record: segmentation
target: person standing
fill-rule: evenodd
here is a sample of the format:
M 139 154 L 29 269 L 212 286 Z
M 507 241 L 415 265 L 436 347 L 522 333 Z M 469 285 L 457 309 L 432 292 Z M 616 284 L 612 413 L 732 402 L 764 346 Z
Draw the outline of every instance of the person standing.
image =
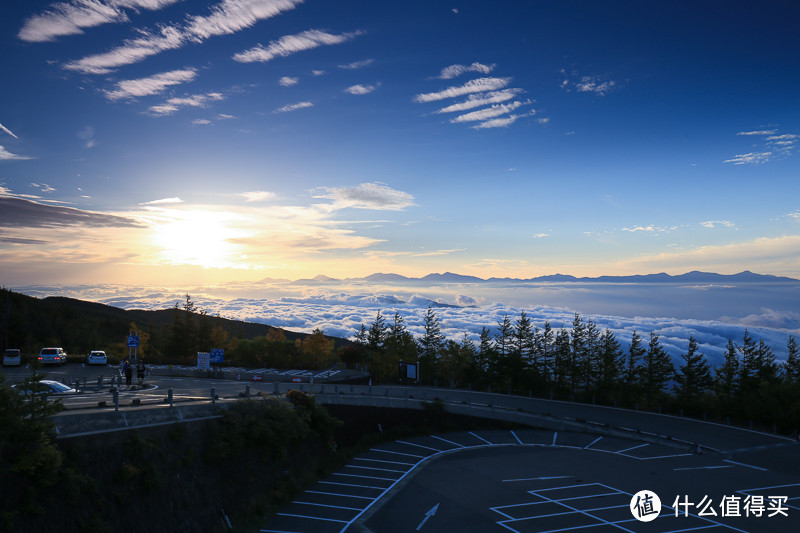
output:
M 132 368 L 129 362 L 126 359 L 124 369 L 125 371 L 126 385 L 130 387 L 131 386 L 132 378 Z
M 143 359 L 140 358 L 136 364 L 138 384 L 142 385 L 145 377 L 146 369 Z

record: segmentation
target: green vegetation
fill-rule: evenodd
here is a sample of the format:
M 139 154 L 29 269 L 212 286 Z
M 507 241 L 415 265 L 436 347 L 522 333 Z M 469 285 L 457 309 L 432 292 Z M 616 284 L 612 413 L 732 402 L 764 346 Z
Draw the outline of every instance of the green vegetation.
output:
M 42 400 L 23 400 L 7 386 L 0 385 L 0 414 L 3 430 L 0 434 L 0 478 L 4 490 L 0 503 L 0 531 L 31 532 L 54 530 L 69 532 L 154 531 L 227 531 L 225 516 L 234 523 L 237 531 L 252 531 L 265 522 L 267 516 L 289 501 L 308 484 L 341 463 L 341 456 L 335 452 L 334 433 L 341 424 L 302 392 L 293 392 L 288 402 L 277 399 L 239 401 L 218 420 L 195 424 L 176 424 L 169 427 L 59 440 L 54 438 L 48 416 L 59 408 Z
M 225 349 L 225 360 L 238 365 L 307 368 L 326 368 L 339 359 L 336 350 L 348 345 L 347 341 L 326 336 L 319 329 L 309 335 L 287 331 L 267 325 L 229 320 L 198 309 L 188 294 L 183 302 L 176 302 L 173 308 L 158 311 L 124 310 L 101 304 L 59 297 L 38 299 L 0 288 L 0 348 L 20 348 L 26 361 L 31 361 L 43 346 L 61 346 L 67 351 L 70 361 L 79 361 L 92 350 L 105 350 L 113 364 L 129 354 L 126 344 L 128 332 L 137 332 L 140 338 L 139 355 L 149 361 L 167 364 L 196 364 L 196 353 L 218 348 Z
M 692 416 L 759 424 L 766 429 L 792 433 L 800 429 L 800 355 L 795 338 L 789 337 L 787 361 L 777 364 L 772 348 L 762 340 L 756 340 L 746 331 L 740 344 L 730 339 L 723 364 L 712 370 L 693 337 L 689 339 L 687 352 L 681 355 L 682 363 L 675 367 L 657 335 L 651 331 L 645 340 L 635 331 L 626 350 L 610 330 L 601 331 L 593 322 L 576 314 L 570 328 L 554 328 L 546 321 L 541 328 L 532 324 L 524 311 L 516 321 L 505 315 L 494 336 L 484 327 L 477 347 L 465 335 L 461 342 L 443 338 L 435 312 L 430 307 L 425 317 L 423 335 L 416 339 L 405 329 L 402 318 L 397 313 L 389 326 L 380 312 L 369 327 L 362 324 L 355 336 L 355 343 L 341 353 L 343 363 L 369 368 L 375 382 L 397 382 L 398 361 L 419 362 L 423 383 L 536 396 L 685 414 Z

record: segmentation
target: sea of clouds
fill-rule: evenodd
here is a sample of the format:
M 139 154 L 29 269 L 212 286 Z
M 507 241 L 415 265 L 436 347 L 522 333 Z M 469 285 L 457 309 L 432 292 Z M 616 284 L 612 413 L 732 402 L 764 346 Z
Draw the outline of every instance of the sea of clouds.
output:
M 300 282 L 266 280 L 261 282 L 179 287 L 104 285 L 60 287 L 34 286 L 11 288 L 36 297 L 64 296 L 103 303 L 125 309 L 163 309 L 183 304 L 188 293 L 196 306 L 212 315 L 267 324 L 300 332 L 310 332 L 317 327 L 329 335 L 350 338 L 359 330 L 362 323 L 369 327 L 380 311 L 389 323 L 397 311 L 414 335 L 422 335 L 425 314 L 429 305 L 433 305 L 443 332 L 448 338 L 460 341 L 465 333 L 476 342 L 483 326 L 494 332 L 506 314 L 515 322 L 523 310 L 540 329 L 548 320 L 552 327 L 570 327 L 576 312 L 602 329 L 611 329 L 626 351 L 634 329 L 646 340 L 651 331 L 657 334 L 667 351 L 676 359 L 686 350 L 689 337 L 693 336 L 713 366 L 720 365 L 728 338 L 740 344 L 745 330 L 772 347 L 779 361 L 784 359 L 789 336 L 800 337 L 800 283 L 763 283 L 712 285 L 686 285 L 674 283 L 528 283 L 520 282 L 423 284 L 419 282 L 387 283 L 369 283 L 365 281 L 308 280 Z

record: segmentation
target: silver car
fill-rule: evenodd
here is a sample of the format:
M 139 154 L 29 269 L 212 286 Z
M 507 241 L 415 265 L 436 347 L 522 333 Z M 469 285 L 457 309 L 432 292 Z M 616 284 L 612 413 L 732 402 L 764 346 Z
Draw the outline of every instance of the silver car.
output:
M 108 362 L 107 356 L 105 352 L 100 350 L 91 351 L 87 358 L 87 365 L 106 365 Z
M 21 353 L 19 349 L 6 349 L 4 353 L 2 364 L 4 366 L 19 366 L 21 363 Z
M 22 383 L 13 385 L 12 388 L 22 395 L 58 395 L 77 394 L 77 390 L 62 383 L 50 380 L 41 380 L 29 383 Z
M 67 359 L 67 354 L 61 347 L 48 347 L 42 349 L 38 357 L 38 361 L 43 364 L 57 364 L 61 365 L 65 363 Z

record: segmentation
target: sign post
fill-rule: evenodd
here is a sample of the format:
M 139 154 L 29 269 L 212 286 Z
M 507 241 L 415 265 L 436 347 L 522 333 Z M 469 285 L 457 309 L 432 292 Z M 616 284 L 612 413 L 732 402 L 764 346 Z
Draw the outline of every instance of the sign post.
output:
M 202 369 L 210 369 L 210 353 L 206 352 L 198 352 L 197 357 L 197 368 Z
M 129 349 L 129 355 L 128 359 L 131 360 L 131 348 L 133 348 L 133 361 L 136 362 L 138 358 L 138 353 L 139 339 L 138 332 L 129 332 L 127 340 L 127 345 Z

